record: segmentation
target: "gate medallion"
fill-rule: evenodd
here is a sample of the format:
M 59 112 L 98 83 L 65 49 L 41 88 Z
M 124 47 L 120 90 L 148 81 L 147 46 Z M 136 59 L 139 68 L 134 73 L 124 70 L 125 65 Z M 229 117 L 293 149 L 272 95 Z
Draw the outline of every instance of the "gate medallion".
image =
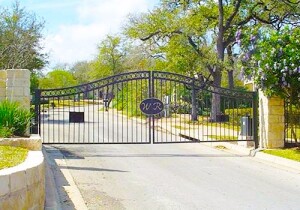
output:
M 143 100 L 140 104 L 140 109 L 144 114 L 149 115 L 153 115 L 158 114 L 163 111 L 164 107 L 164 105 L 161 100 L 160 100 L 156 98 L 150 98 Z

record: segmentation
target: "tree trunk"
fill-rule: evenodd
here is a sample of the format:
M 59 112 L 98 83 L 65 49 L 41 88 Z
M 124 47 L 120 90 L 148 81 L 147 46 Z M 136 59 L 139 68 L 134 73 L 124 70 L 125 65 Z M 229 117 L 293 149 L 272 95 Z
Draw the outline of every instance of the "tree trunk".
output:
M 210 117 L 210 121 L 215 122 L 217 121 L 217 115 L 221 114 L 220 111 L 220 106 L 221 98 L 219 94 L 218 93 L 218 89 L 221 85 L 222 73 L 221 74 L 222 69 L 219 65 L 212 73 L 213 79 L 214 79 L 213 83 L 214 87 L 214 93 L 212 93 L 211 110 Z M 224 34 L 224 28 L 223 21 L 224 16 L 223 5 L 222 0 L 218 0 L 219 16 L 218 30 L 217 43 L 217 47 L 218 59 L 222 61 L 224 61 L 224 40 L 223 42 Z
M 198 112 L 197 105 L 196 96 L 196 92 L 195 87 L 193 82 L 192 95 L 192 105 L 191 120 L 193 121 L 197 121 L 198 119 L 198 114 L 197 110 Z
M 214 93 L 212 93 L 211 110 L 210 117 L 210 121 L 215 122 L 217 121 L 217 115 L 221 114 L 220 107 L 221 98 L 219 94 L 218 93 L 218 87 L 222 86 L 221 85 L 221 81 L 222 75 L 220 69 L 218 69 L 213 73 L 213 77 L 214 81 L 213 80 L 214 88 Z
M 227 70 L 228 80 L 228 87 L 229 89 L 233 89 L 234 87 L 234 82 L 233 73 L 234 71 L 233 70 L 229 70 L 228 72 Z
M 232 46 L 230 45 L 228 46 L 227 47 L 227 52 L 230 66 L 230 70 L 227 71 L 228 79 L 228 87 L 229 89 L 233 89 L 234 87 L 234 74 L 233 76 L 234 70 L 234 62 L 232 50 Z

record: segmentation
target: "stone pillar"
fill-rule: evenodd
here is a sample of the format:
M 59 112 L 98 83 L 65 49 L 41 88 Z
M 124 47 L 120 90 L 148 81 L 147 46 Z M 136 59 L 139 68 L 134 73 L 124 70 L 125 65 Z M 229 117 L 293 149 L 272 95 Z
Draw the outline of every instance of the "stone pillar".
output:
M 29 110 L 30 108 L 30 71 L 25 69 L 10 69 L 8 70 L 0 70 L 0 100 L 4 100 L 15 101 L 20 102 L 21 106 Z
M 259 139 L 260 137 L 259 144 L 259 148 L 280 148 L 284 147 L 284 100 L 278 97 L 269 97 L 265 96 L 263 92 L 260 89 L 259 94 Z

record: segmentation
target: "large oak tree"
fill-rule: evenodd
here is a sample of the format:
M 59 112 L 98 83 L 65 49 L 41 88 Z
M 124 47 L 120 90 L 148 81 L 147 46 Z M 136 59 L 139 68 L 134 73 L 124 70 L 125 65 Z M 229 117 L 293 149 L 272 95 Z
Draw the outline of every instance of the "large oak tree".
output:
M 214 87 L 221 87 L 222 75 L 223 71 L 227 71 L 229 88 L 233 88 L 233 64 L 234 60 L 233 55 L 233 48 L 236 42 L 235 36 L 238 30 L 258 24 L 280 27 L 285 24 L 296 24 L 299 19 L 299 12 L 298 2 L 290 0 L 282 1 L 277 0 L 273 1 L 269 0 L 191 0 L 162 0 L 160 6 L 149 12 L 138 16 L 132 16 L 127 27 L 127 33 L 130 37 L 142 40 L 153 46 L 157 49 L 166 46 L 179 36 L 183 37 L 190 46 L 194 49 L 195 53 L 199 56 L 199 60 L 205 68 L 206 72 L 204 74 L 212 76 Z M 214 122 L 216 120 L 216 116 L 220 111 L 220 98 L 218 94 L 213 94 L 213 104 L 211 112 L 211 117 Z

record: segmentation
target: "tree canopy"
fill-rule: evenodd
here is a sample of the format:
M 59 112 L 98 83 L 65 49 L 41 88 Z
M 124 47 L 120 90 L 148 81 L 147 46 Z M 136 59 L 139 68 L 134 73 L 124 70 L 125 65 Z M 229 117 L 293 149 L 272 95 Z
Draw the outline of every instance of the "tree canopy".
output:
M 47 56 L 41 52 L 43 48 L 41 44 L 42 34 L 42 30 L 44 26 L 44 22 L 37 19 L 35 15 L 28 12 L 23 8 L 22 9 L 17 1 L 13 5 L 11 9 L 0 7 L 0 69 L 13 69 L 20 68 L 32 70 L 35 69 L 40 69 L 45 66 Z
M 245 36 L 241 41 L 241 45 L 243 52 L 241 59 L 242 73 L 245 77 L 249 77 L 254 80 L 255 84 L 265 92 L 268 96 L 279 96 L 290 99 L 293 104 L 299 103 L 300 95 L 300 28 L 286 28 L 280 31 L 272 30 L 264 31 L 264 33 L 260 34 L 260 38 L 256 40 L 257 35 Z M 244 34 L 241 31 L 241 36 Z
M 256 25 L 268 25 L 279 28 L 286 24 L 297 24 L 299 20 L 299 9 L 295 1 L 263 0 L 256 1 L 250 0 L 234 0 L 228 1 L 220 0 L 216 1 L 206 0 L 162 0 L 161 5 L 152 11 L 136 16 L 131 16 L 127 28 L 126 32 L 128 36 L 145 41 L 154 48 L 154 53 L 161 55 L 166 59 L 170 59 L 174 64 L 174 59 L 177 61 L 185 57 L 195 57 L 195 53 L 199 57 L 197 63 L 202 68 L 192 68 L 187 64 L 185 72 L 204 71 L 208 74 L 212 75 L 215 86 L 221 86 L 222 71 L 228 71 L 229 87 L 233 87 L 233 48 L 236 43 L 235 35 L 238 30 Z M 188 49 L 187 45 L 195 51 L 188 53 Z M 175 51 L 180 52 L 174 55 Z M 178 62 L 180 69 L 181 62 Z M 187 62 L 188 58 L 183 60 Z M 175 41 L 177 45 L 173 45 Z M 192 63 L 197 59 L 193 59 Z
M 117 74 L 122 72 L 123 70 L 123 60 L 126 54 L 126 50 L 124 49 L 123 42 L 121 42 L 121 38 L 118 36 L 113 36 L 109 35 L 99 44 L 98 49 L 98 54 L 95 60 L 91 62 L 92 68 L 94 69 L 90 72 L 90 76 L 95 79 Z
M 59 88 L 68 87 L 72 86 L 77 85 L 77 82 L 72 74 L 68 71 L 60 69 L 55 69 L 47 74 L 44 78 L 41 78 L 39 82 L 40 88 L 44 89 L 55 88 Z

